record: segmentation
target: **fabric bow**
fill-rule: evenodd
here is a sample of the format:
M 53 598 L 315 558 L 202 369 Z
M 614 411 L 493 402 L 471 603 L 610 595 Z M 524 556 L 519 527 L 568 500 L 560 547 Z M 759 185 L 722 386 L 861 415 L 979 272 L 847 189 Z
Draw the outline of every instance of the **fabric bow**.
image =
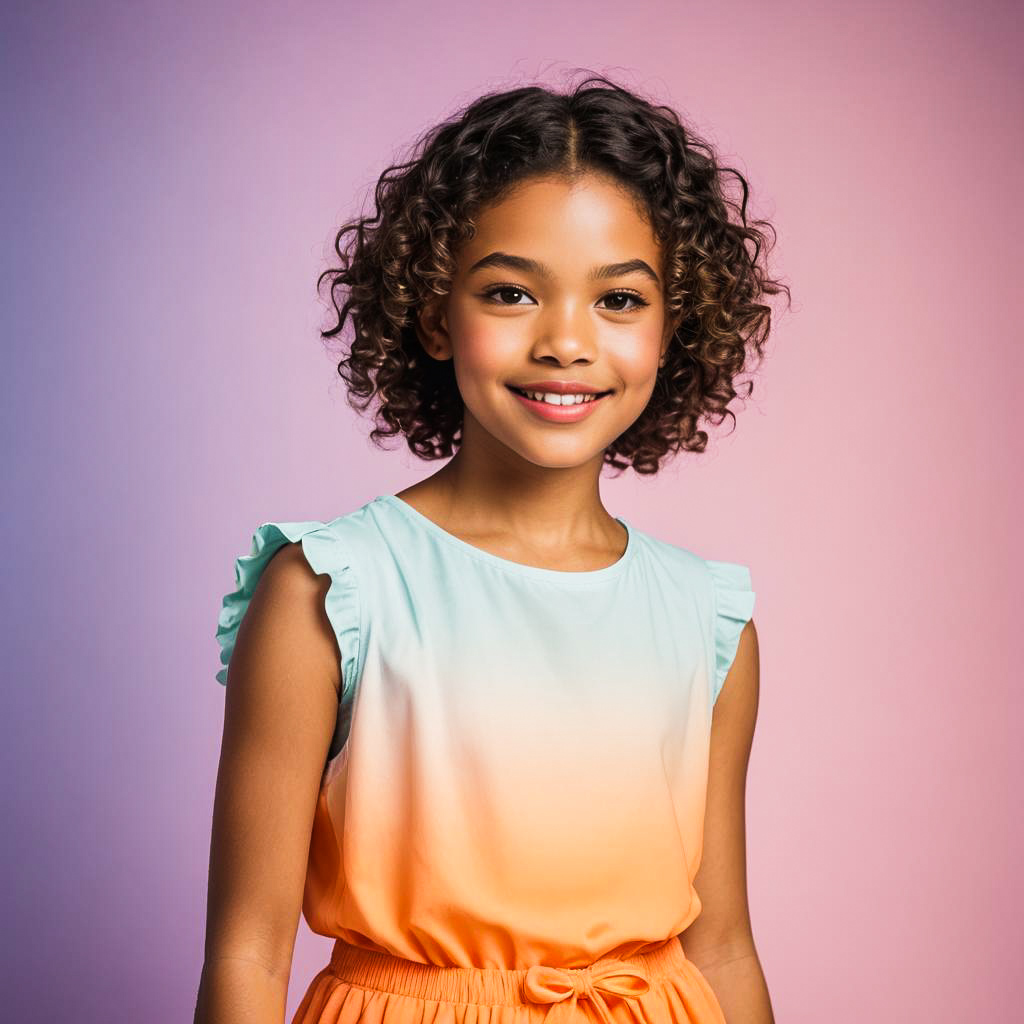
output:
M 603 996 L 607 994 L 627 998 L 641 996 L 649 990 L 650 984 L 643 970 L 636 965 L 623 960 L 610 959 L 599 961 L 585 968 L 561 968 L 545 965 L 533 965 L 528 969 L 525 981 L 525 995 L 534 1002 L 552 1004 L 548 1012 L 549 1018 L 556 1005 L 564 1008 L 564 1012 L 571 1017 L 579 997 L 589 998 L 605 1024 L 616 1024 Z

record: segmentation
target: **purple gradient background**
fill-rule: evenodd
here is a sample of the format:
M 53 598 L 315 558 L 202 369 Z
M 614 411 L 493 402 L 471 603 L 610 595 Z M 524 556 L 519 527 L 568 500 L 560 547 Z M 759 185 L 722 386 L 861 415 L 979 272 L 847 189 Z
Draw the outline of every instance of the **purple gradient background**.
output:
M 603 484 L 608 509 L 694 551 L 751 565 L 762 649 L 761 711 L 749 779 L 749 880 L 754 930 L 779 1022 L 1010 1020 L 1015 1010 L 1021 923 L 1021 668 L 1014 612 L 1021 608 L 1022 331 L 1018 320 L 1022 96 L 1020 6 L 1008 4 L 613 3 L 574 3 L 269 5 L 39 4 L 3 12 L 5 437 L 8 441 L 3 624 L 10 675 L 4 719 L 5 1019 L 164 1023 L 191 1020 L 202 958 L 209 829 L 223 709 L 214 632 L 220 601 L 259 521 L 332 517 L 438 468 L 371 448 L 316 333 L 327 317 L 314 287 L 338 225 L 358 208 L 379 173 L 421 131 L 481 91 L 541 78 L 558 85 L 572 66 L 606 72 L 681 110 L 751 180 L 755 214 L 772 218 L 780 234 L 772 265 L 793 286 L 794 310 L 777 318 L 770 355 L 733 435 L 721 427 L 707 455 L 678 460 L 654 481 L 627 476 Z M 288 1007 L 289 1017 L 331 946 L 300 923 Z

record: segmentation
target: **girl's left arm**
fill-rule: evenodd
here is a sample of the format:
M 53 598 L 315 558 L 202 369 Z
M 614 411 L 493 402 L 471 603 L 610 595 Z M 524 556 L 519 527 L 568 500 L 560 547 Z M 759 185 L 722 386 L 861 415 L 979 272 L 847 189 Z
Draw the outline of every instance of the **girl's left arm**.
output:
M 748 905 L 746 871 L 745 801 L 746 775 L 758 708 L 759 686 L 759 655 L 757 633 L 752 619 L 743 628 L 735 658 L 714 705 L 702 862 L 693 882 L 703 904 L 699 916 L 680 937 L 685 953 L 707 979 L 719 1001 L 728 1024 L 775 1024 L 768 989 L 754 943 Z

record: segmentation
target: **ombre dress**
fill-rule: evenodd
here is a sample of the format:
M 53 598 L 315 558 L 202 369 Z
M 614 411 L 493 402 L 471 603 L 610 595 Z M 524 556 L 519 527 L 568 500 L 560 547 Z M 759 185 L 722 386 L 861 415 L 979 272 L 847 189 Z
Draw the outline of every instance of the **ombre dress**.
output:
M 701 857 L 712 709 L 755 603 L 748 568 L 709 560 L 622 523 L 628 532 L 626 551 L 615 564 L 588 572 L 552 570 L 510 561 L 464 542 L 394 495 L 382 495 L 331 522 L 269 522 L 257 527 L 250 553 L 235 562 L 237 588 L 224 598 L 217 629 L 225 685 L 237 631 L 262 571 L 282 545 L 298 540 L 311 567 L 331 580 L 325 602 L 341 656 L 342 694 L 315 812 L 302 910 L 310 929 L 336 940 L 330 963 L 311 979 L 294 1024 L 523 1024 L 549 1019 L 725 1024 L 716 997 L 677 937 L 698 915 L 702 904 L 693 883 Z

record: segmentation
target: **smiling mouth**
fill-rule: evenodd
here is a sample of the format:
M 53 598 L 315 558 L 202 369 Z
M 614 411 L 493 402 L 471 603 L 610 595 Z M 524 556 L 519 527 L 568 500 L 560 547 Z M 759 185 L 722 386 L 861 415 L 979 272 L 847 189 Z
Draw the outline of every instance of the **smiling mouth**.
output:
M 612 390 L 588 393 L 562 394 L 549 392 L 529 392 L 508 384 L 509 389 L 526 398 L 536 401 L 540 401 L 553 406 L 569 406 L 587 404 L 606 395 L 610 394 Z

